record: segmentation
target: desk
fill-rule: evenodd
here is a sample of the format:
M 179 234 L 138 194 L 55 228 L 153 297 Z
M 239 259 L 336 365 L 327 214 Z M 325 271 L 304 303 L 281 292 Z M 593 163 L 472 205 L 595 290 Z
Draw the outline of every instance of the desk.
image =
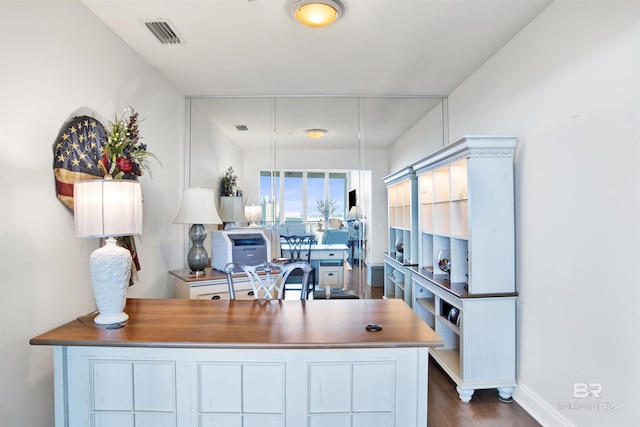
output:
M 317 268 L 319 277 L 318 281 L 320 287 L 328 286 L 342 288 L 344 287 L 345 261 L 347 258 L 349 247 L 343 244 L 313 244 L 311 247 L 310 259 L 315 268 Z M 281 250 L 283 258 L 289 258 L 290 254 L 289 245 L 285 244 L 281 244 Z M 335 265 L 323 266 L 322 261 L 343 261 L 341 265 Z M 308 250 L 301 250 L 300 259 L 307 259 L 308 254 Z
M 334 427 L 338 425 L 407 427 L 427 425 L 428 347 L 442 346 L 442 340 L 401 300 L 260 301 L 128 299 L 125 310 L 131 316 L 121 329 L 111 329 L 93 323 L 94 314 L 84 316 L 32 339 L 30 344 L 54 346 L 55 427 L 97 425 L 135 426 L 139 427 L 219 425 L 304 426 Z M 378 332 L 365 331 L 367 323 L 380 323 L 384 329 Z
M 174 298 L 195 299 L 229 299 L 227 279 L 225 273 L 212 268 L 206 268 L 204 275 L 196 277 L 190 275 L 188 270 L 178 270 L 170 271 L 169 273 L 174 283 Z M 234 274 L 234 281 L 236 284 L 236 299 L 255 299 L 252 292 L 253 289 L 247 276 L 243 273 Z
M 343 244 L 313 244 L 311 247 L 311 254 L 310 259 L 313 261 L 341 260 L 345 260 L 349 247 Z M 285 244 L 281 244 L 282 257 L 289 258 L 290 254 L 289 245 Z M 307 259 L 308 253 L 306 250 L 302 250 L 300 255 L 301 259 Z

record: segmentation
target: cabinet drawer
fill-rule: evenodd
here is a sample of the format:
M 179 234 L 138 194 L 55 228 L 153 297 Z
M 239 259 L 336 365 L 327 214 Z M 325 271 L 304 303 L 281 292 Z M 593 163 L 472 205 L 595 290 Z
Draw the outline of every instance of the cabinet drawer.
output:
M 343 271 L 342 273 L 343 266 L 333 266 L 331 267 L 320 267 L 319 272 L 319 284 L 321 287 L 324 286 L 341 287 L 343 282 L 342 277 Z
M 202 286 L 191 288 L 191 299 L 209 300 L 210 299 L 223 299 L 228 300 L 229 298 L 228 285 L 211 285 L 207 286 Z M 249 281 L 245 283 L 236 283 L 236 299 L 254 299 L 253 290 Z
M 227 300 L 229 299 L 229 291 L 225 292 L 198 293 L 194 299 L 207 300 L 211 299 L 216 300 L 220 299 Z M 247 290 L 236 290 L 236 300 L 250 300 L 255 299 L 253 290 L 249 289 Z

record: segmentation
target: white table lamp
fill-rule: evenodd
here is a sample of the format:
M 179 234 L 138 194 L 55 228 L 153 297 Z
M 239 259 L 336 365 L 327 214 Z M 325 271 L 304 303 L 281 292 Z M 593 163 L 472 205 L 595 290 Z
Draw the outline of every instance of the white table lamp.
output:
M 187 259 L 191 274 L 198 276 L 203 275 L 209 259 L 207 251 L 204 247 L 203 243 L 207 235 L 207 230 L 203 224 L 223 224 L 219 216 L 215 206 L 215 197 L 214 190 L 205 188 L 190 188 L 183 190 L 181 207 L 173 223 L 188 224 L 192 224 L 189 231 L 189 236 L 192 244 L 189 250 Z
M 262 206 L 251 204 L 253 205 L 248 205 L 244 207 L 244 211 L 246 218 L 250 224 L 249 223 L 249 227 L 258 227 L 258 223 L 262 218 Z
M 238 222 L 247 222 L 244 212 L 244 207 L 242 203 L 242 197 L 221 196 L 220 201 L 220 217 L 225 225 L 225 229 L 236 227 Z
M 347 215 L 348 220 L 349 219 L 359 219 L 363 218 L 363 213 L 362 209 L 358 206 L 352 206 L 349 211 Z
M 126 321 L 129 316 L 123 311 L 126 301 L 127 290 L 131 276 L 132 258 L 129 250 L 118 246 L 114 237 L 142 234 L 142 198 L 140 184 L 132 180 L 89 180 L 76 182 L 74 186 L 74 212 L 76 236 L 88 238 L 106 238 L 105 245 L 93 252 L 90 257 L 90 272 L 94 294 L 99 314 L 93 321 L 97 324 L 113 324 Z

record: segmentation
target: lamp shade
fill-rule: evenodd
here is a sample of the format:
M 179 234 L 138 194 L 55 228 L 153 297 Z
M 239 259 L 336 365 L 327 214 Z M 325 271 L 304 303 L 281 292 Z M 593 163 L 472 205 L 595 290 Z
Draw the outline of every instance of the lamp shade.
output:
M 249 205 L 244 207 L 244 209 L 245 215 L 248 221 L 252 224 L 254 224 L 262 219 L 262 206 L 258 205 Z
M 362 209 L 358 206 L 352 206 L 347 215 L 347 218 L 352 219 L 359 219 L 363 218 L 363 214 Z
M 183 190 L 182 201 L 180 209 L 173 222 L 177 224 L 220 224 L 222 223 L 215 206 L 215 195 L 214 190 L 205 188 L 190 188 Z
M 231 222 L 247 222 L 244 212 L 244 207 L 242 203 L 242 197 L 232 197 L 224 196 L 220 198 L 220 217 L 224 223 Z
M 89 180 L 76 182 L 74 186 L 74 209 L 75 229 L 77 237 L 110 237 L 136 235 L 142 233 L 142 201 L 141 188 L 139 182 L 131 180 Z

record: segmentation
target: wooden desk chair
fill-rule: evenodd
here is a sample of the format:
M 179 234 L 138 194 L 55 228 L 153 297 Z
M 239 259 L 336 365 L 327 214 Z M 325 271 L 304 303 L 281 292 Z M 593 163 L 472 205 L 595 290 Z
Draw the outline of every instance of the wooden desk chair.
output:
M 241 263 L 233 262 L 226 265 L 224 270 L 226 274 L 229 291 L 229 297 L 231 301 L 236 299 L 233 274 L 242 271 L 246 273 L 250 280 L 252 286 L 255 299 L 284 299 L 285 293 L 285 284 L 287 279 L 291 273 L 298 270 L 302 271 L 302 283 L 300 299 L 307 299 L 307 289 L 309 289 L 309 278 L 312 267 L 307 262 L 301 262 L 286 264 L 277 264 L 268 262 L 253 266 L 245 265 Z
M 311 263 L 311 247 L 316 241 L 315 236 L 311 235 L 305 235 L 301 236 L 281 236 L 281 239 L 288 245 L 290 254 L 289 258 L 286 262 L 286 264 L 301 262 Z M 303 274 L 298 271 L 294 271 L 288 278 L 286 284 L 286 289 L 297 290 L 302 291 L 302 287 Z M 315 276 L 315 269 L 311 265 L 310 280 L 307 285 L 306 294 L 307 298 L 315 289 L 315 285 L 316 281 Z

